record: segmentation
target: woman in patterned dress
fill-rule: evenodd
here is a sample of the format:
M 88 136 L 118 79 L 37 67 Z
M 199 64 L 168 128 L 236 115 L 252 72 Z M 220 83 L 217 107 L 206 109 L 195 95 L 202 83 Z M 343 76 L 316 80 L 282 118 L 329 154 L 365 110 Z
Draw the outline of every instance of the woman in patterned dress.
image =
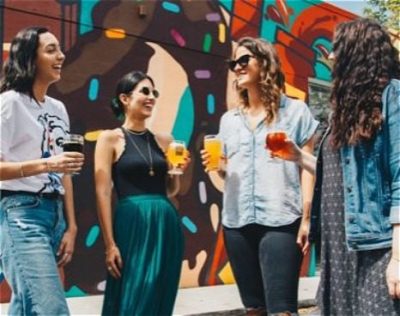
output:
M 368 19 L 358 19 L 353 21 L 340 24 L 336 30 L 333 43 L 333 88 L 331 96 L 332 112 L 330 126 L 321 143 L 317 163 L 312 155 L 302 151 L 291 141 L 287 142 L 288 152 L 280 158 L 294 161 L 317 174 L 313 201 L 310 239 L 315 240 L 320 234 L 321 248 L 321 278 L 318 293 L 318 305 L 323 315 L 357 316 L 362 315 L 400 315 L 400 93 L 400 72 L 399 53 L 393 45 L 386 30 L 375 21 Z

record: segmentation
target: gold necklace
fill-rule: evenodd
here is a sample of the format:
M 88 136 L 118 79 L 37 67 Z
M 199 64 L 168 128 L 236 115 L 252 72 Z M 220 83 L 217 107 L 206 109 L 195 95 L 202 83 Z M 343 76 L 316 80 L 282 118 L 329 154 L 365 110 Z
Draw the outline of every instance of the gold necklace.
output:
M 149 137 L 147 132 L 146 137 L 148 152 L 150 163 L 146 158 L 144 154 L 143 154 L 133 138 L 131 138 L 129 134 L 138 135 L 142 135 L 148 131 L 146 130 L 142 132 L 136 133 L 125 128 L 123 128 L 127 133 L 127 137 L 143 159 L 149 166 L 149 174 L 150 176 L 154 176 L 155 174 L 153 167 L 153 160 L 151 151 Z

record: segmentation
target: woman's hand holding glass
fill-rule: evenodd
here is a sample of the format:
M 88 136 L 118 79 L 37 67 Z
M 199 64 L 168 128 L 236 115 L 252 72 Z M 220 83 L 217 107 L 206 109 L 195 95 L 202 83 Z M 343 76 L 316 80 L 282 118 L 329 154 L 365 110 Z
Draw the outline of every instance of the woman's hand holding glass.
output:
M 300 147 L 291 139 L 287 137 L 286 133 L 283 135 L 276 133 L 272 132 L 267 134 L 266 140 L 266 144 L 265 148 L 269 151 L 271 158 L 278 158 L 289 161 L 298 162 L 301 160 L 302 153 Z
M 225 170 L 226 159 L 223 153 L 223 144 L 221 140 L 216 137 L 216 135 L 206 135 L 204 138 L 204 148 L 200 151 L 202 162 L 206 172 L 214 171 L 218 171 Z
M 82 168 L 84 161 L 84 154 L 77 152 L 63 152 L 63 153 L 53 156 L 46 158 L 47 172 L 53 172 L 69 174 L 78 173 Z

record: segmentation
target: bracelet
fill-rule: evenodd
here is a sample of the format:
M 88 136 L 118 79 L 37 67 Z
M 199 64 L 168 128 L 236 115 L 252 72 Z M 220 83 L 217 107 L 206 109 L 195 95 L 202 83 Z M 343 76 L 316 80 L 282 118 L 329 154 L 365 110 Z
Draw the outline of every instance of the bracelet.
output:
M 46 160 L 45 162 L 46 164 L 47 173 L 50 173 L 51 172 L 49 164 L 50 163 Z
M 25 177 L 24 170 L 23 172 L 23 167 L 22 163 L 19 164 L 20 170 L 20 177 L 23 178 Z

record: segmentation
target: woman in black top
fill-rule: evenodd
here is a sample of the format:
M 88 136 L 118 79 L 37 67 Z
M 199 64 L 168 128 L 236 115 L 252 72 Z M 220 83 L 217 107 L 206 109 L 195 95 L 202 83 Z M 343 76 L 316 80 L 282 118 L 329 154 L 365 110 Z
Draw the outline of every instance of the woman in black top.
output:
M 102 315 L 171 315 L 178 287 L 183 251 L 183 237 L 177 211 L 167 198 L 176 194 L 179 189 L 179 177 L 167 175 L 168 167 L 164 153 L 172 139 L 171 135 L 154 135 L 145 126 L 145 120 L 151 116 L 158 93 L 151 78 L 142 72 L 134 71 L 124 76 L 118 83 L 112 109 L 119 116 L 124 115 L 124 122 L 121 128 L 102 132 L 97 142 L 95 154 L 95 176 L 99 218 L 106 248 L 106 263 L 109 274 L 107 282 Z M 114 184 L 118 198 L 118 203 L 114 216 L 111 211 L 112 183 Z M 186 158 L 184 169 L 191 159 Z

